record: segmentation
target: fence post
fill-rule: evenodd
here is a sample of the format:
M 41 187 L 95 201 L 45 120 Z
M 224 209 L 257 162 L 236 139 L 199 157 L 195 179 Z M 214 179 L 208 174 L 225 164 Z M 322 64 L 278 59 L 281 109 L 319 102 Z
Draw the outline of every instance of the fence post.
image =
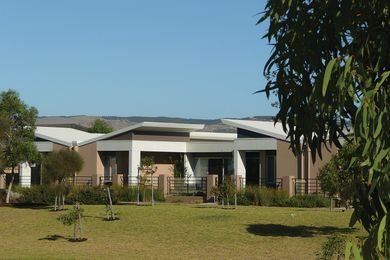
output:
M 293 179 L 294 185 L 294 197 L 297 193 L 297 179 L 295 178 Z
M 164 197 L 168 194 L 168 188 L 169 190 L 168 183 L 168 176 L 164 175 L 159 175 L 158 178 L 158 188 L 162 193 Z
M 219 175 L 207 175 L 207 185 L 206 200 L 208 201 L 212 198 L 213 198 L 212 190 L 215 185 L 216 187 L 216 181 L 215 183 L 216 177 Z
M 286 191 L 289 197 L 291 197 L 296 194 L 296 185 L 294 185 L 294 176 L 283 176 L 282 181 L 283 185 L 282 186 L 282 190 Z

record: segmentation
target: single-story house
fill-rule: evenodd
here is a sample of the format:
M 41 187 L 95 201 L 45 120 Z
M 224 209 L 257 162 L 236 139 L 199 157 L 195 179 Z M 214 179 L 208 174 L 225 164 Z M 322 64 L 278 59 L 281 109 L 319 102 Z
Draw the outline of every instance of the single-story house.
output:
M 320 167 L 329 160 L 331 156 L 336 150 L 324 151 L 323 158 L 313 163 L 308 152 L 295 157 L 289 148 L 289 143 L 280 124 L 267 121 L 237 120 L 223 119 L 222 122 L 237 129 L 236 133 L 201 132 L 205 125 L 199 124 L 169 123 L 155 122 L 143 122 L 106 134 L 93 134 L 70 128 L 52 127 L 37 127 L 35 143 L 40 153 L 46 153 L 58 150 L 71 148 L 77 150 L 81 155 L 85 162 L 83 170 L 76 175 L 75 183 L 87 183 L 95 186 L 115 179 L 118 184 L 131 185 L 137 183 L 138 169 L 142 158 L 146 156 L 152 156 L 157 166 L 156 176 L 162 175 L 173 176 L 173 163 L 179 156 L 183 156 L 187 174 L 192 178 L 205 178 L 212 175 L 222 178 L 227 175 L 240 176 L 241 186 L 250 185 L 264 185 L 277 188 L 282 188 L 282 179 L 287 176 L 305 183 L 317 178 Z M 41 170 L 39 165 L 33 165 L 23 164 L 20 170 L 20 184 L 27 186 L 40 183 Z M 310 187 L 306 187 L 306 192 L 310 192 Z

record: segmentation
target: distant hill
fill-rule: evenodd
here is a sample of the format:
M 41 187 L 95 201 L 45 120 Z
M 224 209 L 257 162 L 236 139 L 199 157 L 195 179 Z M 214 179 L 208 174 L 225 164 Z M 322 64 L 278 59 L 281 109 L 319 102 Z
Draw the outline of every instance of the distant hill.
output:
M 86 130 L 96 119 L 100 118 L 105 120 L 116 130 L 130 126 L 134 124 L 146 121 L 155 122 L 182 123 L 199 124 L 205 124 L 205 128 L 200 131 L 215 132 L 235 132 L 235 128 L 222 124 L 220 119 L 200 119 L 168 117 L 151 117 L 131 116 L 127 117 L 107 116 L 93 116 L 77 115 L 75 116 L 57 116 L 39 117 L 37 121 L 37 126 L 44 126 L 69 127 L 78 129 L 82 130 Z M 272 116 L 254 116 L 256 117 L 237 118 L 235 119 L 254 120 L 259 120 L 268 121 L 272 120 Z

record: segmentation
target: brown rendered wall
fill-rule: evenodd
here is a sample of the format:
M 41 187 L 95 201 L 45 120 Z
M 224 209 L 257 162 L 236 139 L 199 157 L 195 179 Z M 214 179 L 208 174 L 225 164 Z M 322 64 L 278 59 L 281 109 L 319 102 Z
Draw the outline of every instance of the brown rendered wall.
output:
M 83 157 L 84 161 L 84 166 L 82 171 L 77 174 L 80 176 L 92 176 L 93 178 L 93 184 L 97 185 L 99 182 L 99 176 L 103 175 L 104 171 L 103 164 L 98 155 L 96 146 L 96 142 L 82 146 L 77 149 L 82 157 Z
M 315 163 L 313 163 L 310 152 L 308 158 L 310 163 L 309 178 L 317 178 L 317 177 L 319 174 L 320 169 L 331 159 L 332 155 L 336 154 L 338 150 L 338 149 L 334 144 L 332 147 L 328 148 L 329 150 L 329 152 L 323 144 L 321 151 L 322 153 L 322 160 L 317 154 Z
M 68 149 L 69 147 L 67 146 L 55 143 L 53 143 L 53 151 L 58 151 L 64 149 Z
M 298 177 L 297 172 L 298 169 L 297 158 L 289 148 L 289 142 L 284 141 L 280 140 L 277 140 L 277 149 L 276 156 L 277 160 L 276 164 L 277 178 L 281 178 L 284 176 L 293 176 Z
M 313 162 L 310 153 L 306 152 L 303 153 L 302 156 L 295 157 L 291 150 L 289 148 L 289 143 L 285 141 L 279 140 L 277 142 L 277 178 L 281 178 L 284 176 L 292 176 L 300 178 L 315 178 L 317 177 L 322 166 L 329 161 L 333 154 L 337 153 L 337 149 L 334 145 L 329 152 L 323 145 L 322 152 L 322 160 L 317 155 L 315 164 Z M 298 170 L 298 160 L 301 160 L 301 166 Z M 299 175 L 299 171 L 301 171 Z
M 157 170 L 155 174 L 156 176 L 159 175 L 169 175 L 169 176 L 173 175 L 173 164 L 172 162 L 178 158 L 179 154 L 179 153 L 149 152 L 142 152 L 141 154 L 141 158 L 143 158 L 147 156 L 149 157 L 153 157 L 155 164 L 156 167 L 157 165 Z
M 156 176 L 161 175 L 166 175 L 170 176 L 174 175 L 173 174 L 172 168 L 173 170 L 173 164 L 156 164 L 157 168 L 157 170 L 155 174 Z

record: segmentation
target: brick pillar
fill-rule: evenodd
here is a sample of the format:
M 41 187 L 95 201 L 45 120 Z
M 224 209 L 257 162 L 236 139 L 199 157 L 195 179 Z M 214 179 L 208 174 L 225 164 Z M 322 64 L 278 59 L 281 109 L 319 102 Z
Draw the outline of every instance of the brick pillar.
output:
M 112 177 L 112 181 L 113 185 L 122 185 L 120 178 L 120 175 L 116 174 L 113 174 Z
M 235 178 L 236 188 L 237 192 L 242 191 L 240 190 L 244 187 L 241 186 L 242 176 L 240 175 L 239 175 L 235 176 Z
M 158 189 L 163 193 L 164 197 L 167 195 L 168 195 L 168 176 L 164 175 L 159 175 L 158 178 Z
M 6 184 L 5 179 L 6 178 L 5 174 L 0 174 L 0 189 L 5 189 L 6 188 Z
M 215 181 L 216 177 L 218 177 L 218 175 L 207 175 L 207 196 L 206 200 L 209 201 L 212 197 L 213 199 L 212 188 L 216 186 L 216 182 Z
M 283 184 L 282 189 L 287 192 L 287 193 L 291 198 L 294 194 L 294 188 L 293 179 L 296 177 L 292 176 L 283 176 L 282 181 Z

